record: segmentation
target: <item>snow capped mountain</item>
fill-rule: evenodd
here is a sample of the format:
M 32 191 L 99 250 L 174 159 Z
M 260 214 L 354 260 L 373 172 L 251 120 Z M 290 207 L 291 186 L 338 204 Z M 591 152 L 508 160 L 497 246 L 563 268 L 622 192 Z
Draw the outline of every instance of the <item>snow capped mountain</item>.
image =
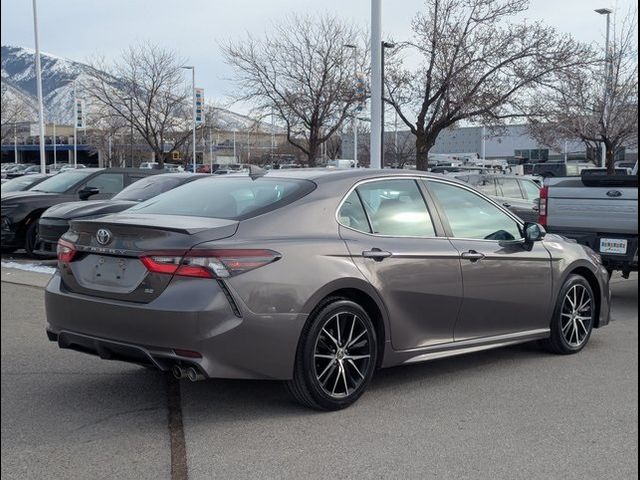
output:
M 53 55 L 42 53 L 41 58 L 42 72 L 43 100 L 47 122 L 71 123 L 73 108 L 73 83 L 76 79 L 80 81 L 87 75 L 89 67 L 83 64 L 58 57 Z M 2 82 L 30 97 L 32 106 L 37 106 L 35 62 L 35 53 L 33 49 L 11 46 L 1 46 L 1 70 Z
M 72 124 L 73 113 L 74 82 L 80 85 L 89 83 L 91 67 L 85 64 L 46 53 L 41 52 L 43 95 L 46 122 Z M 1 72 L 2 84 L 7 87 L 7 92 L 12 96 L 18 98 L 28 106 L 27 110 L 32 117 L 24 120 L 35 120 L 37 116 L 37 100 L 35 62 L 35 51 L 29 48 L 10 46 L 1 46 Z M 214 107 L 215 128 L 227 131 L 244 131 L 256 129 L 256 121 L 248 116 L 242 115 L 223 108 Z M 265 133 L 271 133 L 272 129 L 271 125 L 261 121 L 258 128 Z M 277 133 L 283 133 L 282 129 L 276 126 L 273 130 Z M 90 114 L 92 105 L 88 104 L 87 108 Z M 82 98 L 82 91 L 77 93 Z

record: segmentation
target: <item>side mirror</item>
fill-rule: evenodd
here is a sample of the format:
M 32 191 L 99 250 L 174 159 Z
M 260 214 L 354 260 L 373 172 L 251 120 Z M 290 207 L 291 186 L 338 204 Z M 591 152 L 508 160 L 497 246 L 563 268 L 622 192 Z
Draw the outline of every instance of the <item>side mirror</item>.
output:
M 81 189 L 78 193 L 80 199 L 82 200 L 86 200 L 92 196 L 100 193 L 100 189 L 96 187 L 92 187 L 86 186 Z
M 539 224 L 535 223 L 526 223 L 524 227 L 524 239 L 526 244 L 532 244 L 540 241 L 544 239 L 547 233 L 543 226 Z

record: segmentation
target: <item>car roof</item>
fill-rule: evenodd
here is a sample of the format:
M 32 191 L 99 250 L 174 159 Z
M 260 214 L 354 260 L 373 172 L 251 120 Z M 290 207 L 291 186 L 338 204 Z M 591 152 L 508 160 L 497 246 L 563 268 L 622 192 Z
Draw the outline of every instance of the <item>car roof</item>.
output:
M 326 183 L 334 181 L 339 181 L 351 179 L 358 181 L 377 178 L 412 177 L 420 176 L 421 177 L 435 179 L 449 179 L 439 174 L 432 174 L 428 172 L 413 170 L 383 169 L 323 169 L 319 168 L 315 169 L 285 169 L 269 170 L 265 177 L 270 178 L 287 178 L 313 181 L 317 183 Z

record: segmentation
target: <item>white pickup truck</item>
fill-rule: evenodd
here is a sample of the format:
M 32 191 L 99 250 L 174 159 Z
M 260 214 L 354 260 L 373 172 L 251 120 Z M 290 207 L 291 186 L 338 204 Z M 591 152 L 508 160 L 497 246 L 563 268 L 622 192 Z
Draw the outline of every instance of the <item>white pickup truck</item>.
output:
M 601 255 L 605 267 L 611 272 L 620 270 L 627 279 L 631 271 L 638 271 L 638 179 L 636 167 L 631 175 L 625 169 L 609 176 L 597 169 L 584 171 L 581 177 L 548 178 L 541 192 L 539 222 L 550 232 L 574 239 L 581 244 L 589 246 Z

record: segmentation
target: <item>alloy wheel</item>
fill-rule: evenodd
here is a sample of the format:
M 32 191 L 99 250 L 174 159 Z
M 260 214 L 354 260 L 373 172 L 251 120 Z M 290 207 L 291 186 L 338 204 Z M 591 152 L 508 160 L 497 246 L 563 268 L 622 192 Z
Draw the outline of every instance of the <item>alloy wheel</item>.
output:
M 316 340 L 314 351 L 314 372 L 316 380 L 324 392 L 332 398 L 345 398 L 355 392 L 365 381 L 370 367 L 372 350 L 370 340 L 371 336 L 365 323 L 356 315 L 350 312 L 341 312 L 333 315 L 324 323 Z
M 568 291 L 565 297 L 562 308 L 561 317 L 561 322 L 562 334 L 568 345 L 574 348 L 580 348 L 588 338 L 592 327 L 593 315 L 593 300 L 591 292 L 583 285 L 578 284 L 572 286 Z

